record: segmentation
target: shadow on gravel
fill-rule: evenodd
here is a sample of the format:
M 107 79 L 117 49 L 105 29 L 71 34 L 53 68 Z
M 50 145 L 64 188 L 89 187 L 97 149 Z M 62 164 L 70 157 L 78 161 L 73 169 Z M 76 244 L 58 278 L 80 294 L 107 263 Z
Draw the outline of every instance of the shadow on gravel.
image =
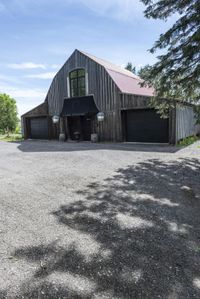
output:
M 0 290 L 0 299 L 6 299 L 6 294 L 8 293 L 6 291 Z
M 151 152 L 170 153 L 174 153 L 180 150 L 182 148 L 173 146 L 160 144 L 160 145 L 143 144 L 123 143 L 102 143 L 80 142 L 66 142 L 48 141 L 44 141 L 30 140 L 32 141 L 13 142 L 19 144 L 18 149 L 23 152 L 67 152 L 80 151 L 103 150 L 109 150 L 132 151 Z
M 44 282 L 42 285 L 38 286 L 30 286 L 27 291 L 24 292 L 22 296 L 22 294 L 17 295 L 15 298 L 20 299 L 28 299 L 26 298 L 35 299 L 44 299 L 42 298 L 49 299 L 63 299 L 70 298 L 83 299 L 92 298 L 90 297 L 83 297 L 79 295 L 75 292 L 67 290 L 66 288 L 61 286 L 57 287 L 55 284 L 47 282 Z
M 123 169 L 119 169 L 114 176 L 107 179 L 102 186 L 92 181 L 85 190 L 77 191 L 82 199 L 61 207 L 53 213 L 59 224 L 77 231 L 84 236 L 90 237 L 95 243 L 92 252 L 86 242 L 81 244 L 81 248 L 75 244 L 66 247 L 55 242 L 46 246 L 19 248 L 15 253 L 15 257 L 40 264 L 32 280 L 21 285 L 21 293 L 15 298 L 71 298 L 143 298 L 182 298 L 200 298 L 200 272 L 200 199 L 199 195 L 200 171 L 199 161 L 195 159 L 182 159 L 169 163 L 165 163 L 158 160 L 151 160 Z

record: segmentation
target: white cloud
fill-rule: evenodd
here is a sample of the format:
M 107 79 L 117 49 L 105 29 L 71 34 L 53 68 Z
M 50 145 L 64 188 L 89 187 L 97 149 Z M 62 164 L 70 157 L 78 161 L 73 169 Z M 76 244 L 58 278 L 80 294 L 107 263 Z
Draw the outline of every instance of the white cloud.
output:
M 44 91 L 39 89 L 23 88 L 19 86 L 19 87 L 11 85 L 5 83 L 1 84 L 0 82 L 0 92 L 7 93 L 11 96 L 15 98 L 36 98 L 40 97 L 41 98 L 45 97 L 45 93 Z
M 42 69 L 46 69 L 46 66 L 43 64 L 39 64 L 31 62 L 23 62 L 25 63 L 21 63 L 17 64 L 18 63 L 9 64 L 6 66 L 12 69 L 22 69 L 20 70 L 29 69 L 38 69 L 38 68 Z
M 16 85 L 9 83 L 5 83 L 0 82 L 0 93 L 4 93 L 8 94 L 15 99 L 16 99 L 17 103 L 18 111 L 19 115 L 21 115 L 43 102 L 46 96 L 46 91 L 41 89 L 25 88 L 18 86 L 20 85 Z
M 60 69 L 62 67 L 58 64 L 52 64 L 50 67 L 53 69 Z
M 3 81 L 4 82 L 10 83 L 9 82 L 13 84 L 14 83 L 15 84 L 19 84 L 21 81 L 17 78 L 10 75 L 4 75 L 0 74 L 1 85 Z
M 47 79 L 51 79 L 55 76 L 56 72 L 45 72 L 47 73 L 33 74 L 25 76 L 27 78 L 38 79 L 42 79 L 46 80 Z
M 109 0 L 105 1 L 99 0 L 76 0 L 86 6 L 90 9 L 101 15 L 102 15 L 115 18 L 126 21 L 127 20 L 133 20 L 137 18 L 142 16 L 143 18 L 144 5 L 138 0 Z
M 51 3 L 52 4 L 55 2 L 56 5 L 68 5 L 79 4 L 83 5 L 92 10 L 96 13 L 104 16 L 126 21 L 129 20 L 133 20 L 139 17 L 143 17 L 144 5 L 138 0 L 108 0 L 104 1 L 100 0 L 52 0 Z M 50 5 L 49 0 L 42 0 L 38 1 L 32 0 L 26 1 L 28 0 L 10 0 L 8 5 L 6 3 L 8 10 L 13 10 L 13 8 L 18 9 L 22 12 L 27 13 L 35 11 L 33 8 L 37 9 L 38 6 L 45 5 Z

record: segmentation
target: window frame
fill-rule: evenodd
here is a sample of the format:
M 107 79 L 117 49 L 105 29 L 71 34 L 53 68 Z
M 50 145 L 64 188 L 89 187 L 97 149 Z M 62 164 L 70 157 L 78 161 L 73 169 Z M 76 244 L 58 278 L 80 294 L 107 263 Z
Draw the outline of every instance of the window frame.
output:
M 86 87 L 87 89 L 86 80 L 86 70 L 83 68 L 79 68 L 72 70 L 69 74 L 69 78 L 70 96 L 72 97 L 76 97 L 85 96 L 87 92 Z M 84 74 L 79 74 L 80 71 L 84 71 Z M 74 77 L 73 74 L 76 74 Z M 84 85 L 83 83 L 84 81 Z

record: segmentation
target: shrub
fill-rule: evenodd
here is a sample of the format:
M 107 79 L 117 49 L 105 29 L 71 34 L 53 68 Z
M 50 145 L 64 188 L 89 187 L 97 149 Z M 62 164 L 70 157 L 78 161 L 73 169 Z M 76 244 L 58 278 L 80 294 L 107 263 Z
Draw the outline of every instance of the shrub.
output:
M 178 146 L 187 146 L 192 144 L 200 139 L 198 136 L 190 136 L 188 137 L 187 137 L 183 139 L 178 142 Z

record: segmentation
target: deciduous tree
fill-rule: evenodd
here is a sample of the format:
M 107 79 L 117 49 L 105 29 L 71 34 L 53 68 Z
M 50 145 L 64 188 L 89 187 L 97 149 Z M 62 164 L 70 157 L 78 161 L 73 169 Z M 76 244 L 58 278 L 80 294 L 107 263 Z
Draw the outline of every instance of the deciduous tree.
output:
M 0 94 L 0 132 L 9 134 L 9 132 L 11 132 L 15 131 L 16 128 L 18 123 L 17 110 L 17 108 L 16 101 L 8 95 L 6 94 Z

